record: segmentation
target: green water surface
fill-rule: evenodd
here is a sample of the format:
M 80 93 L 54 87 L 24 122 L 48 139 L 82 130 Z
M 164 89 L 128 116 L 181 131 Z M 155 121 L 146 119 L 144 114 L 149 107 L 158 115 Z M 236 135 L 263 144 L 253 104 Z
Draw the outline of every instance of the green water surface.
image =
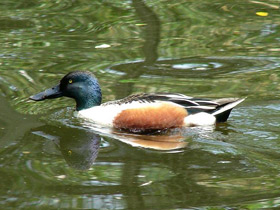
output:
M 89 0 L 1 0 L 0 5 L 0 177 L 0 209 L 204 209 L 263 209 L 280 208 L 280 25 L 279 0 L 255 1 L 233 0 L 180 0 L 176 1 L 164 0 L 99 1 Z M 29 96 L 54 85 L 67 73 L 76 70 L 87 70 L 93 72 L 99 80 L 103 94 L 103 101 L 118 99 L 133 93 L 146 92 L 176 92 L 203 98 L 248 97 L 232 113 L 227 123 L 220 124 L 213 128 L 189 128 L 167 132 L 156 136 L 135 136 L 98 127 L 93 131 L 91 126 L 74 117 L 74 100 L 64 98 L 36 103 L 28 100 Z

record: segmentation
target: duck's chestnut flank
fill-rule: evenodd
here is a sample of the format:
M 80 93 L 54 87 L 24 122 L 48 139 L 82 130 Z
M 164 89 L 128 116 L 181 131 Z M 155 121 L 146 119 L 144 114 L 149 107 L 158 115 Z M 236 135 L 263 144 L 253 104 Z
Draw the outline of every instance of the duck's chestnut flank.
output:
M 169 103 L 163 103 L 158 106 L 152 106 L 154 105 L 138 108 L 127 109 L 120 112 L 115 118 L 113 122 L 115 128 L 133 131 L 137 130 L 141 131 L 150 130 L 159 130 L 171 128 L 182 127 L 184 124 L 184 120 L 187 115 L 187 111 L 183 107 L 175 106 Z
M 60 83 L 52 88 L 46 90 L 30 97 L 30 100 L 39 101 L 56 98 L 64 96 L 72 98 L 76 101 L 77 116 L 92 121 L 92 122 L 130 131 L 139 130 L 144 132 L 150 130 L 174 128 L 185 126 L 203 126 L 212 125 L 219 122 L 226 122 L 232 109 L 246 99 L 231 98 L 227 98 L 215 100 L 201 99 L 190 97 L 182 94 L 174 93 L 149 93 L 132 95 L 120 100 L 108 102 L 101 104 L 102 96 L 101 90 L 97 78 L 90 72 L 76 71 L 69 73 L 61 79 Z

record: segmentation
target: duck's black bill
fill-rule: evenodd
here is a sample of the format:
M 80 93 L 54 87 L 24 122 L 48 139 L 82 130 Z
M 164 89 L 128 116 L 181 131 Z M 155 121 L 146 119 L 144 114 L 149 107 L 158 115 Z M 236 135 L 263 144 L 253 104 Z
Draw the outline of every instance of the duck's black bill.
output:
M 52 88 L 48 89 L 44 91 L 29 97 L 29 99 L 36 101 L 41 101 L 47 99 L 51 99 L 56 98 L 64 96 L 63 95 L 60 89 L 60 87 L 61 86 L 57 85 Z

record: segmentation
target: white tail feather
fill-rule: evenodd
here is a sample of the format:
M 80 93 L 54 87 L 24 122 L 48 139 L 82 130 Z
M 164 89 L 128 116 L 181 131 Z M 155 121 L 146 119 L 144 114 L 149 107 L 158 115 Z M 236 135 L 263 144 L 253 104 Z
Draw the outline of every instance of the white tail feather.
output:
M 226 105 L 220 109 L 219 109 L 211 114 L 214 115 L 214 116 L 224 112 L 233 108 L 245 100 L 247 98 L 242 98 L 244 99 L 240 99 L 234 102 L 230 103 Z

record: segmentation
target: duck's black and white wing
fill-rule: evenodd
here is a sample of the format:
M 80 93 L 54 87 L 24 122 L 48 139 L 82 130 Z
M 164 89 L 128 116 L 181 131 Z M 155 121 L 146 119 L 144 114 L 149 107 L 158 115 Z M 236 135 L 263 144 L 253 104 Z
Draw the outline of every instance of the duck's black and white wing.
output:
M 213 100 L 197 98 L 186 96 L 182 94 L 160 94 L 156 96 L 160 99 L 165 97 L 167 100 L 172 102 L 183 106 L 187 110 L 189 114 L 195 114 L 203 112 L 213 115 L 216 119 L 216 122 L 223 122 L 227 121 L 232 109 L 240 103 L 245 100 L 245 98 L 241 99 L 237 98 L 225 98 Z

